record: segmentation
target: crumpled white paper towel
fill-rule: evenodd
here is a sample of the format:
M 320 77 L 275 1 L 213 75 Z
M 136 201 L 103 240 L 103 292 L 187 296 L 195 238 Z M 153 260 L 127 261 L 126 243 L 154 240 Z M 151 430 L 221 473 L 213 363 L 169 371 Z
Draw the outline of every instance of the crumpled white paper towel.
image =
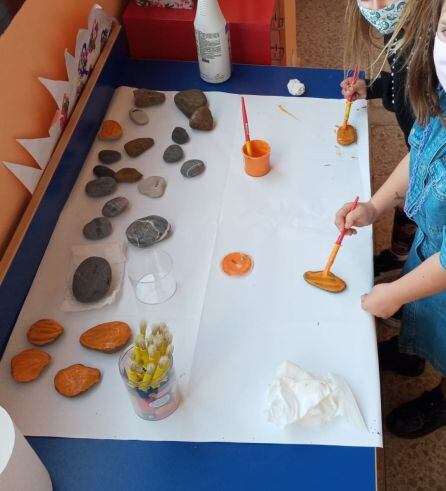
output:
M 287 426 L 298 421 L 320 426 L 339 416 L 343 417 L 354 426 L 362 430 L 367 429 L 354 396 L 346 381 L 340 376 L 329 373 L 324 377 L 319 377 L 311 374 L 289 361 L 285 361 L 279 368 L 273 381 L 268 389 L 265 409 L 268 421 L 275 424 L 283 429 Z
M 121 288 L 125 267 L 127 252 L 126 244 L 120 243 L 111 243 L 109 244 L 97 244 L 78 246 L 72 246 L 72 256 L 71 267 L 66 282 L 66 287 L 63 301 L 61 306 L 61 310 L 67 312 L 73 312 L 97 309 L 113 303 L 116 299 Z M 82 303 L 76 300 L 72 292 L 72 283 L 74 272 L 81 263 L 90 256 L 95 256 L 102 257 L 108 261 L 112 271 L 112 278 L 110 288 L 106 296 L 97 302 L 89 303 Z
M 300 96 L 304 94 L 305 90 L 305 85 L 297 79 L 290 79 L 287 85 L 287 88 L 290 94 L 294 96 Z

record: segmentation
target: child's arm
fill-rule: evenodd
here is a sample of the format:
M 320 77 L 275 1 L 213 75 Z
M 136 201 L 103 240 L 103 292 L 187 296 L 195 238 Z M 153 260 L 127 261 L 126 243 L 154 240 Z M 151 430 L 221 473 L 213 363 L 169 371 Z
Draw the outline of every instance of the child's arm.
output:
M 348 229 L 347 235 L 351 235 L 357 232 L 350 227 L 361 227 L 369 225 L 373 223 L 386 211 L 392 209 L 397 205 L 403 204 L 408 185 L 409 165 L 409 154 L 407 154 L 398 165 L 384 184 L 367 203 L 360 203 L 356 209 L 349 213 L 351 207 L 351 203 L 347 203 L 340 209 L 336 215 L 336 225 L 341 231 L 344 227 Z
M 440 262 L 440 252 L 427 259 L 416 268 L 397 280 L 391 283 L 378 285 L 373 288 L 370 293 L 362 297 L 362 307 L 377 317 L 387 318 L 396 312 L 402 305 L 440 292 L 446 289 L 446 270 L 443 266 L 444 258 Z

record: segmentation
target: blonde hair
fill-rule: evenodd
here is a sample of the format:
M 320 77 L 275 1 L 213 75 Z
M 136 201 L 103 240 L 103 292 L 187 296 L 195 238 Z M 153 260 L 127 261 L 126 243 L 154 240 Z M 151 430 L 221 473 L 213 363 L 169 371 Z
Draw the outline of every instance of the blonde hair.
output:
M 406 95 L 410 100 L 414 114 L 419 124 L 426 125 L 432 116 L 439 116 L 445 124 L 440 107 L 437 88 L 439 82 L 436 74 L 433 56 L 434 42 L 444 0 L 408 0 L 407 5 L 399 22 L 391 38 L 385 47 L 386 53 L 391 53 L 397 49 L 399 57 L 404 58 L 408 71 L 406 82 Z M 403 29 L 404 31 L 401 41 L 394 46 L 396 39 Z
M 344 71 L 346 72 L 352 68 L 355 64 L 359 64 L 361 68 L 365 69 L 370 72 L 373 72 L 373 67 L 381 58 L 385 54 L 380 43 L 380 37 L 377 32 L 362 15 L 358 7 L 357 0 L 347 0 L 347 4 L 345 14 L 345 27 L 346 31 L 345 38 L 344 61 Z M 377 48 L 381 51 L 378 59 L 372 62 L 372 60 Z M 382 65 L 386 62 L 384 57 Z M 372 79 L 372 73 L 370 75 Z

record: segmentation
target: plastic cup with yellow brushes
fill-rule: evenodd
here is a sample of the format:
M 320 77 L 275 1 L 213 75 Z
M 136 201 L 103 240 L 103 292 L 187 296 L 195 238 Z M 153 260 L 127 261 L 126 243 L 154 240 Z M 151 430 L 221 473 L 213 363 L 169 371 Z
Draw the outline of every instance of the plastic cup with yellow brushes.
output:
M 353 93 L 347 98 L 346 109 L 345 111 L 343 125 L 338 128 L 337 133 L 337 142 L 341 145 L 347 146 L 357 141 L 357 134 L 355 128 L 351 125 L 348 124 L 350 114 L 351 106 L 353 102 Z M 356 64 L 354 71 L 351 83 L 353 87 L 356 82 L 358 77 L 359 70 Z
M 348 229 L 343 228 L 335 243 L 329 258 L 323 271 L 308 271 L 304 273 L 304 278 L 309 284 L 326 291 L 334 293 L 339 293 L 346 289 L 346 283 L 342 279 L 331 273 L 331 269 L 341 246 L 344 237 Z M 356 197 L 349 211 L 350 214 L 357 206 L 360 197 Z

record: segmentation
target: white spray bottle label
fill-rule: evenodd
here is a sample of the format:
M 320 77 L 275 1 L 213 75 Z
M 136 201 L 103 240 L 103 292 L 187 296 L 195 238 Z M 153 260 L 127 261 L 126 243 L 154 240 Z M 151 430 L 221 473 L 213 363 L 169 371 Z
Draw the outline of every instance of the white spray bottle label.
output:
M 198 0 L 197 12 L 194 24 L 200 73 L 201 78 L 207 82 L 214 83 L 220 83 L 226 81 L 231 74 L 229 27 L 221 11 L 217 0 Z

